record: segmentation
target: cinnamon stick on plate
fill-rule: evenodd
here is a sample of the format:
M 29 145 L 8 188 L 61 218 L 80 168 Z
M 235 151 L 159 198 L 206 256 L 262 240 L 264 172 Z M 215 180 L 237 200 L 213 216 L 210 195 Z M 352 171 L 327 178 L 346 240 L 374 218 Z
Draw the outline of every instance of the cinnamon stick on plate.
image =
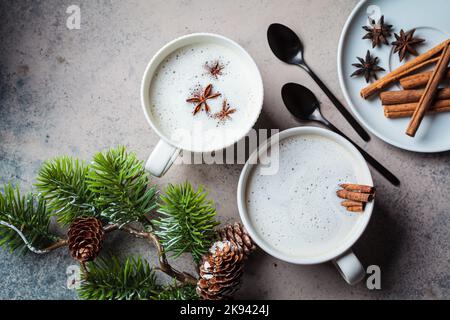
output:
M 404 64 L 385 76 L 374 82 L 361 90 L 360 95 L 365 99 L 377 93 L 389 85 L 403 77 L 423 67 L 436 62 L 440 59 L 435 57 L 435 56 L 442 52 L 449 42 L 450 44 L 450 39 L 448 39 L 431 49 L 412 60 Z
M 405 77 L 399 80 L 400 84 L 403 88 L 404 89 L 412 89 L 424 86 L 426 86 L 426 85 L 432 74 L 432 72 L 423 72 L 421 73 L 420 73 Z M 446 78 L 450 78 L 450 69 L 449 67 L 445 76 Z
M 428 82 L 424 92 L 419 102 L 417 107 L 414 112 L 410 122 L 406 131 L 406 134 L 412 137 L 414 137 L 421 122 L 427 110 L 431 105 L 435 96 L 438 87 L 440 82 L 443 78 L 446 73 L 447 68 L 450 60 L 450 46 L 448 41 L 446 44 L 431 77 Z
M 422 96 L 425 91 L 420 89 L 418 90 L 412 90 L 390 91 L 380 92 L 380 99 L 383 105 L 389 105 L 404 104 L 418 102 Z M 438 90 L 435 97 L 435 101 L 440 100 L 450 99 L 450 88 L 443 88 Z
M 384 115 L 388 118 L 394 118 L 411 117 L 416 109 L 418 105 L 417 103 L 409 103 L 407 104 L 384 105 Z M 430 114 L 446 112 L 450 112 L 450 99 L 445 100 L 438 100 L 434 102 L 432 106 L 428 109 L 426 114 Z

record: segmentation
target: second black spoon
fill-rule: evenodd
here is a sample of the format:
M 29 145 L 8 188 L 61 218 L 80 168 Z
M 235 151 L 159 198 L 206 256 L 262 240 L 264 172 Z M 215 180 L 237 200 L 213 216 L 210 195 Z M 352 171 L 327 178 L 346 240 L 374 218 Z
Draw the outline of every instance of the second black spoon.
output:
M 319 86 L 332 102 L 337 109 L 360 136 L 363 140 L 368 141 L 370 140 L 370 136 L 355 119 L 351 114 L 334 95 L 313 71 L 308 66 L 304 60 L 303 55 L 303 44 L 293 30 L 282 24 L 275 23 L 270 25 L 267 31 L 267 36 L 270 48 L 277 58 L 286 63 L 299 66 L 307 72 Z
M 332 124 L 324 118 L 320 111 L 320 103 L 312 92 L 307 88 L 301 85 L 294 83 L 287 83 L 282 88 L 282 99 L 288 110 L 298 119 L 305 121 L 312 121 L 319 122 L 326 126 L 333 131 L 339 134 L 348 140 L 356 147 L 366 160 L 367 162 L 390 182 L 396 186 L 400 185 L 399 179 L 380 163 L 369 154 L 350 139 Z

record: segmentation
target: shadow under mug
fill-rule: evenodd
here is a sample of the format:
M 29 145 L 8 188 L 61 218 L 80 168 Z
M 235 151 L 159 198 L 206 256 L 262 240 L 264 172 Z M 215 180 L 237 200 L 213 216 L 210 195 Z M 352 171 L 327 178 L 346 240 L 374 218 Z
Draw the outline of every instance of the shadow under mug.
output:
M 347 140 L 341 136 L 329 130 L 317 127 L 303 126 L 282 131 L 270 138 L 256 150 L 252 154 L 247 161 L 241 173 L 238 184 L 237 197 L 239 213 L 242 221 L 248 232 L 257 245 L 267 253 L 281 260 L 291 263 L 309 265 L 332 261 L 346 282 L 353 285 L 364 279 L 366 273 L 361 263 L 351 249 L 353 245 L 359 238 L 362 234 L 367 226 L 373 210 L 374 201 L 367 203 L 363 214 L 361 215 L 349 235 L 334 247 L 320 254 L 313 256 L 291 256 L 284 253 L 277 249 L 260 236 L 253 226 L 251 220 L 247 207 L 247 182 L 254 165 L 261 155 L 268 154 L 267 150 L 273 145 L 287 138 L 304 135 L 315 135 L 336 142 L 352 155 L 354 162 L 353 164 L 358 173 L 358 183 L 369 185 L 373 185 L 371 174 L 366 162 L 357 149 Z M 275 156 L 281 156 L 279 152 Z
M 212 152 L 227 148 L 243 138 L 251 129 L 258 118 L 262 108 L 263 100 L 263 84 L 260 72 L 255 62 L 245 49 L 235 42 L 223 36 L 209 33 L 195 33 L 180 37 L 168 43 L 155 54 L 146 67 L 141 84 L 141 104 L 145 115 L 148 122 L 152 128 L 159 136 L 160 140 L 155 147 L 147 161 L 145 167 L 153 176 L 160 177 L 164 175 L 177 158 L 182 150 L 193 152 Z M 248 68 L 253 85 L 257 96 L 252 101 L 255 105 L 251 106 L 255 111 L 243 130 L 239 130 L 242 134 L 237 135 L 233 141 L 228 141 L 216 148 L 212 150 L 196 147 L 187 147 L 182 145 L 177 141 L 160 130 L 150 111 L 150 88 L 153 77 L 161 62 L 165 60 L 170 54 L 183 47 L 198 43 L 207 43 L 218 44 L 234 51 L 236 54 Z

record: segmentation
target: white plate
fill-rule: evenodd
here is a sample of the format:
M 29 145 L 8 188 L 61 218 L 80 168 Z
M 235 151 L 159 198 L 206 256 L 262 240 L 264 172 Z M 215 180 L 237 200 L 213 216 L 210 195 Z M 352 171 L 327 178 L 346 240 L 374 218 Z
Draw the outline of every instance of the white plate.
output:
M 373 49 L 370 40 L 361 39 L 366 32 L 361 28 L 368 23 L 367 17 L 371 16 L 377 20 L 379 16 L 384 15 L 386 23 L 393 25 L 393 32 L 398 34 L 400 29 L 409 30 L 416 27 L 415 36 L 426 39 L 424 44 L 417 46 L 417 51 L 421 54 L 449 37 L 450 23 L 448 16 L 450 9 L 450 0 L 432 0 L 428 1 L 418 0 L 363 0 L 355 8 L 350 15 L 342 31 L 338 51 L 338 70 L 340 85 L 345 97 L 353 112 L 362 124 L 366 126 L 373 134 L 388 143 L 403 149 L 420 152 L 438 152 L 450 150 L 450 113 L 442 113 L 438 115 L 426 116 L 413 139 L 405 134 L 410 118 L 390 119 L 385 117 L 380 100 L 376 98 L 365 100 L 360 97 L 360 90 L 367 85 L 363 77 L 349 77 L 356 70 L 351 64 L 357 62 L 356 57 L 365 57 L 367 50 L 380 58 L 380 66 L 389 72 L 400 65 L 398 55 L 393 53 L 392 46 L 385 45 Z M 390 90 L 400 90 L 399 85 L 393 85 Z M 390 42 L 395 40 L 393 33 Z M 378 73 L 380 77 L 387 73 Z M 408 61 L 414 58 L 409 56 Z

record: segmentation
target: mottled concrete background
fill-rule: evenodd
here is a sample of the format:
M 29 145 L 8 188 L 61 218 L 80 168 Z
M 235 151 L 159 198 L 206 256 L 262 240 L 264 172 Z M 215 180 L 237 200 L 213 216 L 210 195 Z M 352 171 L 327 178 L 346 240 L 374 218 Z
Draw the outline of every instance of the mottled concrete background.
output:
M 282 64 L 274 58 L 266 42 L 266 27 L 273 22 L 283 22 L 293 27 L 304 39 L 307 61 L 340 99 L 344 100 L 339 88 L 336 67 L 336 55 L 339 36 L 344 22 L 357 1 L 352 0 L 230 1 L 177 1 L 159 0 L 137 1 L 25 1 L 1 0 L 0 10 L 0 183 L 12 181 L 29 190 L 38 169 L 45 159 L 64 154 L 87 159 L 96 151 L 123 143 L 144 159 L 159 140 L 143 118 L 139 98 L 139 87 L 144 68 L 157 49 L 170 40 L 184 34 L 203 31 L 219 33 L 234 39 L 247 49 L 260 67 L 265 85 L 265 105 L 257 127 L 286 129 L 297 125 L 284 108 L 280 96 L 281 84 L 290 81 L 299 82 L 311 88 L 323 102 L 324 113 L 346 133 L 361 142 L 312 81 L 302 70 Z M 389 167 L 401 178 L 402 186 L 395 189 L 375 172 L 374 177 L 378 190 L 378 199 L 370 225 L 354 249 L 365 265 L 378 264 L 382 271 L 382 291 L 369 291 L 363 283 L 353 287 L 346 285 L 332 265 L 298 266 L 279 261 L 258 251 L 248 264 L 239 298 L 274 299 L 349 299 L 450 298 L 449 246 L 450 174 L 450 152 L 426 155 L 399 150 L 374 137 L 364 148 Z M 22 257 L 0 249 L 0 299 L 74 299 L 77 293 L 66 288 L 66 267 L 74 263 L 64 249 L 44 256 L 26 255 Z M 158 184 L 189 180 L 195 185 L 204 184 L 217 204 L 221 221 L 237 221 L 236 189 L 241 165 L 217 166 L 197 165 L 174 167 Z M 116 234 L 108 239 L 107 248 L 125 254 L 141 253 L 154 259 L 154 251 L 142 241 Z M 67 30 L 65 9 L 73 3 L 81 7 L 81 30 Z M 176 263 L 183 267 L 190 265 L 187 260 Z

